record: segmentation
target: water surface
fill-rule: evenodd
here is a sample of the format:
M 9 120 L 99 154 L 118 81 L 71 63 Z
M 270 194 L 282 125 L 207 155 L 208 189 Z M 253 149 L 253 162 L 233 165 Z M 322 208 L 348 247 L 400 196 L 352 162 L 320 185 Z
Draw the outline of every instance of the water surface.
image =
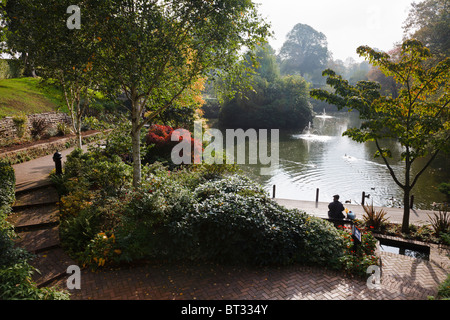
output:
M 359 143 L 341 135 L 350 127 L 359 127 L 361 122 L 357 113 L 337 112 L 336 113 L 319 115 L 314 118 L 310 126 L 301 131 L 293 132 L 280 131 L 279 152 L 279 166 L 268 175 L 260 175 L 260 165 L 241 165 L 242 169 L 267 188 L 268 192 L 272 192 L 272 186 L 276 184 L 276 198 L 282 198 L 314 201 L 316 196 L 316 189 L 319 188 L 319 201 L 332 201 L 333 194 L 339 194 L 342 202 L 349 201 L 354 204 L 361 203 L 363 191 L 371 196 L 365 199 L 365 203 L 373 203 L 377 206 L 402 206 L 402 190 L 396 185 L 382 159 L 373 157 L 377 147 L 373 142 Z M 431 209 L 432 203 L 444 201 L 444 197 L 437 189 L 437 185 L 442 182 L 450 181 L 448 157 L 441 156 L 425 171 L 413 190 L 414 198 L 414 207 L 424 209 Z M 390 162 L 393 169 L 398 175 L 400 181 L 404 181 L 404 162 L 400 161 L 401 146 L 394 141 L 383 141 L 382 144 L 391 148 L 394 158 Z M 413 166 L 413 173 L 417 173 L 425 163 L 425 159 L 419 159 Z

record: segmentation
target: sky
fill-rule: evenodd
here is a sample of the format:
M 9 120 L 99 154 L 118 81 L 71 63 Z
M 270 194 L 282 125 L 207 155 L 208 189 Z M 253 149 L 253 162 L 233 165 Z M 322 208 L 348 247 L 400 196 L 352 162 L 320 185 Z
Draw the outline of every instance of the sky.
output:
M 393 48 L 394 43 L 401 42 L 403 33 L 402 26 L 408 14 L 412 2 L 421 2 L 421 0 L 298 0 L 252 0 L 259 5 L 258 12 L 271 24 L 275 37 L 268 42 L 278 52 L 285 40 L 287 33 L 298 23 L 306 24 L 326 35 L 328 43 L 328 49 L 333 53 L 333 59 L 340 59 L 344 61 L 347 57 L 351 57 L 357 61 L 364 61 L 356 53 L 356 48 L 361 45 L 368 45 L 379 50 L 388 51 Z
M 347 57 L 351 57 L 357 61 L 363 61 L 356 52 L 357 46 L 366 45 L 379 50 L 388 51 L 393 48 L 395 42 L 401 42 L 403 34 L 402 26 L 407 17 L 412 2 L 422 2 L 418 0 L 307 0 L 253 0 L 254 3 L 259 4 L 258 11 L 271 25 L 276 39 L 270 39 L 269 43 L 278 52 L 285 40 L 287 33 L 298 23 L 306 24 L 327 36 L 328 48 L 333 53 L 333 59 L 340 59 L 344 61 Z

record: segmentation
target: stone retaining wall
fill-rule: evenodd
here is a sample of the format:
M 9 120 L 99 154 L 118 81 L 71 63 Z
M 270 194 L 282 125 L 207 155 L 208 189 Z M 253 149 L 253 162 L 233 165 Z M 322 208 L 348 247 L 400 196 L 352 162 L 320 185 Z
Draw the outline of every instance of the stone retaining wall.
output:
M 6 159 L 9 163 L 14 164 L 23 162 L 48 155 L 61 150 L 67 149 L 76 145 L 76 137 L 73 135 L 71 135 L 54 141 L 42 143 L 20 149 L 6 152 L 0 153 L 0 159 Z M 82 136 L 83 145 L 103 138 L 111 131 L 108 130 L 104 132 L 96 132 Z
M 45 113 L 28 115 L 24 133 L 23 136 L 29 136 L 32 128 L 32 123 L 36 120 L 43 119 L 47 125 L 47 130 L 51 128 L 56 129 L 58 124 L 63 122 L 69 125 L 72 123 L 70 116 L 65 113 L 59 112 L 49 112 Z M 14 117 L 6 117 L 0 120 L 0 144 L 4 144 L 10 141 L 21 138 L 17 125 L 14 122 Z

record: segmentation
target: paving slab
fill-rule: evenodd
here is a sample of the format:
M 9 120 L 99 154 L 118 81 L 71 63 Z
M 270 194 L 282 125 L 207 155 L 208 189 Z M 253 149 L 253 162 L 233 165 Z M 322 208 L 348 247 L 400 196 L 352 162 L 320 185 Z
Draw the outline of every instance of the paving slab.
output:
M 13 211 L 22 209 L 22 208 L 42 205 L 55 203 L 59 201 L 59 195 L 54 187 L 46 187 L 44 188 L 34 189 L 30 191 L 22 192 L 18 194 L 16 192 L 16 199 L 13 205 Z
M 62 248 L 54 248 L 52 249 L 43 251 L 37 254 L 35 258 L 32 261 L 32 265 L 40 271 L 32 276 L 32 280 L 37 283 L 38 287 L 42 287 L 67 275 L 67 268 L 71 265 L 77 264 L 64 252 Z
M 15 241 L 15 245 L 24 248 L 28 251 L 34 253 L 51 248 L 59 246 L 60 242 L 59 237 L 59 230 L 58 226 L 54 226 L 54 227 L 42 229 L 43 230 L 35 230 L 17 233 L 18 237 Z
M 59 207 L 55 204 L 51 204 L 47 205 L 31 206 L 17 209 L 11 214 L 8 216 L 7 221 L 14 225 L 16 231 L 21 230 L 25 228 L 35 228 L 44 225 L 53 225 L 59 223 Z

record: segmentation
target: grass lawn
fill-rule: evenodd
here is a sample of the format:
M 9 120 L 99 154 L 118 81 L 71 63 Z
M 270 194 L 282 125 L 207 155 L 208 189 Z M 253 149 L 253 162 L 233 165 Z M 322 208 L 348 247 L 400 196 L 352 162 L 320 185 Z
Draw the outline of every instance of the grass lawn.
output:
M 28 114 L 48 112 L 57 110 L 64 111 L 65 108 L 61 109 L 63 106 L 63 97 L 61 91 L 55 87 L 41 84 L 41 80 L 38 78 L 15 78 L 0 80 L 0 118 L 7 116 L 14 116 L 23 113 Z

